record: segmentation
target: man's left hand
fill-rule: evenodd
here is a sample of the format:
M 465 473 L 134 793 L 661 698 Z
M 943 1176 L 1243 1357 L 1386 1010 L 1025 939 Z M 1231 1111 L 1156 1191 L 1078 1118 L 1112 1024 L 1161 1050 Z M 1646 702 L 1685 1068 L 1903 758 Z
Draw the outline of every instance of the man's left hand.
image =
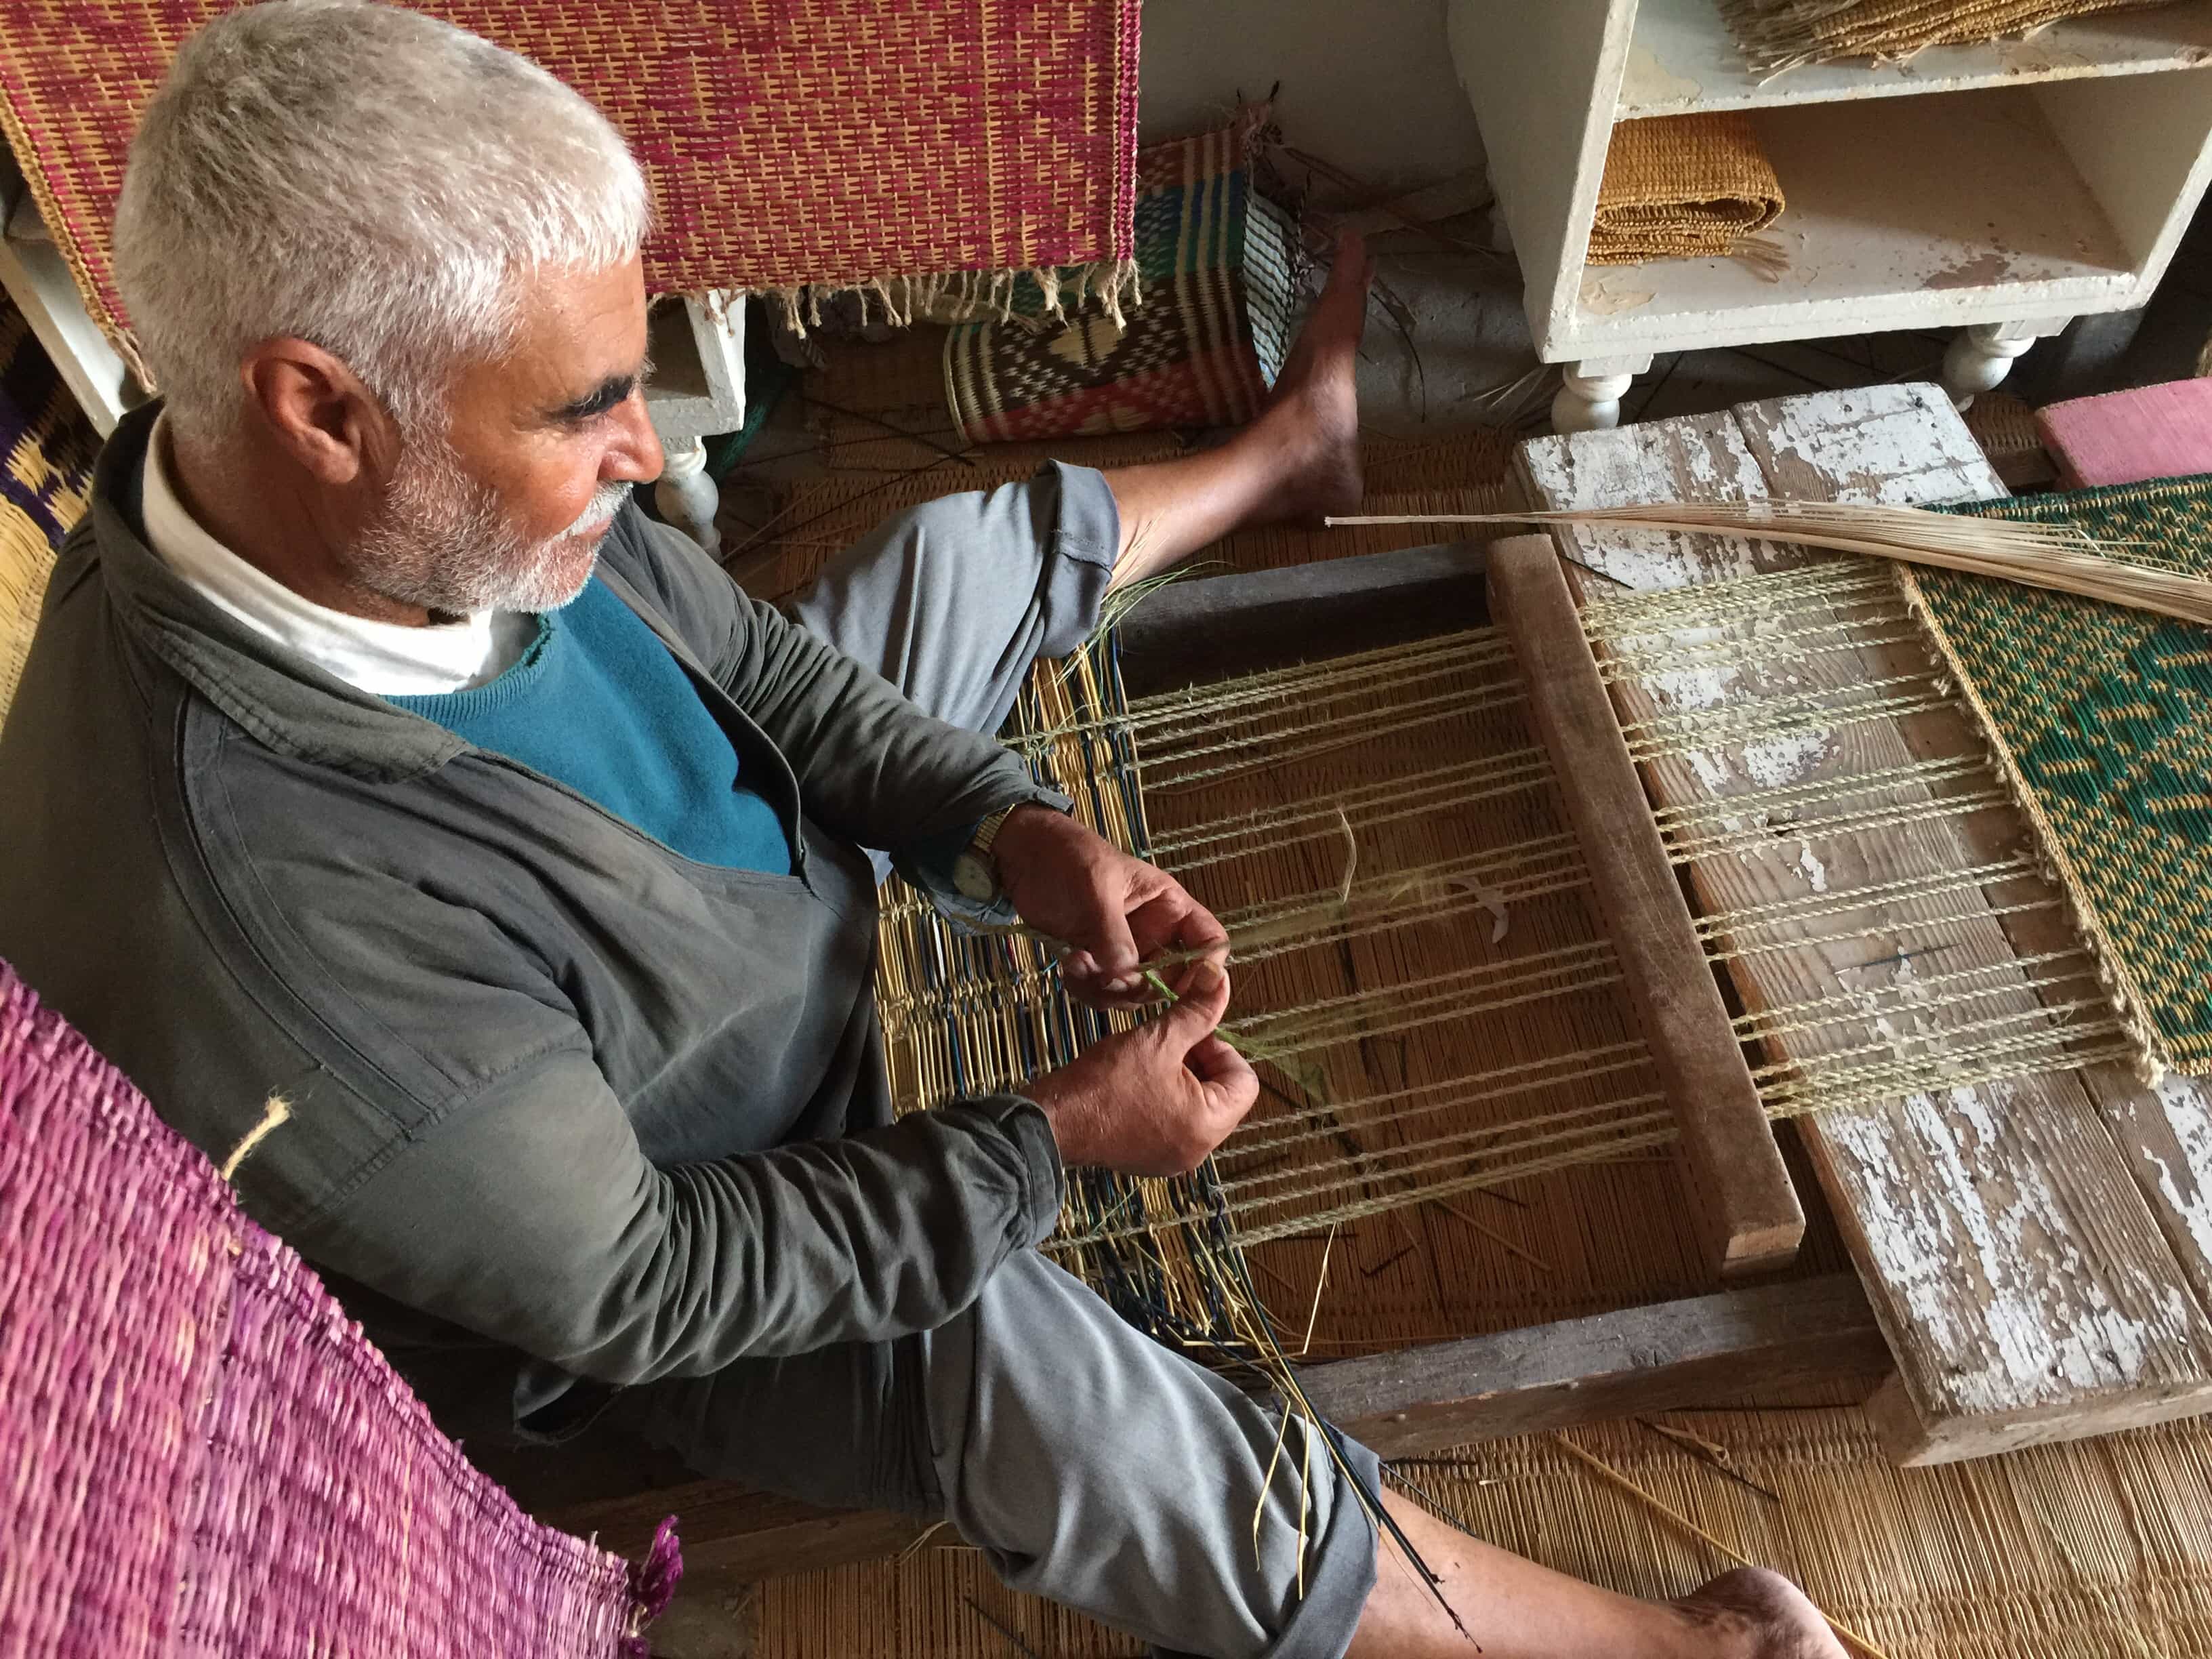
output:
M 1080 823 L 1047 807 L 1032 805 L 1018 808 L 1006 818 L 991 848 L 1001 886 L 1024 922 L 1073 946 L 1060 965 L 1071 992 L 1093 1004 L 1126 1004 L 1146 1000 L 1141 964 L 1165 952 L 1207 951 L 1218 968 L 1225 963 L 1228 937 L 1221 924 L 1169 874 L 1118 849 Z M 1177 963 L 1162 977 L 1177 991 L 1194 959 Z

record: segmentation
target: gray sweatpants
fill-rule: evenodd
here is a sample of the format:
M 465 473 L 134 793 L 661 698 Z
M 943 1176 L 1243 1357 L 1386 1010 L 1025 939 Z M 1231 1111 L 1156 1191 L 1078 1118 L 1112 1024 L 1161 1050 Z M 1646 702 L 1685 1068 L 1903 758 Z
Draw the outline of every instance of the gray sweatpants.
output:
M 1033 1251 L 1011 1257 L 971 1308 L 940 1329 L 891 1343 L 848 1345 L 628 1391 L 617 1413 L 699 1470 L 832 1507 L 888 1508 L 952 1522 L 1011 1585 L 1079 1609 L 1164 1649 L 1230 1658 L 1340 1655 L 1375 1579 L 1374 1528 L 1321 1444 L 1263 1403 L 1134 1331 L 1080 1283 Z M 894 518 L 837 560 L 791 610 L 810 629 L 879 672 L 939 716 L 984 731 L 1002 724 L 1035 658 L 1065 655 L 1091 633 L 1119 542 L 1116 507 L 1100 473 L 1054 465 L 1028 483 L 946 498 Z M 1371 1453 L 1348 1443 L 1349 1455 L 1371 1491 L 1379 1474 Z

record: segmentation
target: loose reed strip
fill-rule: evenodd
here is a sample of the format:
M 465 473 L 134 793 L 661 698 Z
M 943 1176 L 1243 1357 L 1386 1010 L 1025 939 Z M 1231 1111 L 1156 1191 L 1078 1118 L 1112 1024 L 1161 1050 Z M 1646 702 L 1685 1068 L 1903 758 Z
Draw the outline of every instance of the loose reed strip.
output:
M 1737 1567 L 1752 1567 L 1757 1565 L 1696 1522 L 1671 1507 L 1608 1463 L 1574 1443 L 1564 1433 L 1554 1433 L 1553 1442 L 1592 1473 L 1711 1547 Z M 1822 1610 L 1821 1615 L 1838 1638 L 1872 1659 L 1888 1659 L 1882 1648 Z
M 2119 559 L 2112 544 L 2100 541 L 2069 526 L 1977 519 L 1915 507 L 1864 503 L 1765 501 L 1652 503 L 1615 507 L 1492 514 L 1329 517 L 1328 526 L 1396 523 L 1578 524 L 1784 541 L 1990 577 L 2212 625 L 2212 580 Z

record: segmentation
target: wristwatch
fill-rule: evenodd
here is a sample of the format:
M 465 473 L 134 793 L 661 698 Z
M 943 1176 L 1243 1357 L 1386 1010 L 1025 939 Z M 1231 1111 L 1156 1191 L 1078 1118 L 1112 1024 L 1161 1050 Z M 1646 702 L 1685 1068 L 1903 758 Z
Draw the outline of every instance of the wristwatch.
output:
M 955 858 L 951 871 L 955 887 L 962 896 L 980 903 L 992 903 L 1002 895 L 992 848 L 1000 830 L 1014 807 L 1010 806 L 990 812 L 980 821 L 966 848 Z

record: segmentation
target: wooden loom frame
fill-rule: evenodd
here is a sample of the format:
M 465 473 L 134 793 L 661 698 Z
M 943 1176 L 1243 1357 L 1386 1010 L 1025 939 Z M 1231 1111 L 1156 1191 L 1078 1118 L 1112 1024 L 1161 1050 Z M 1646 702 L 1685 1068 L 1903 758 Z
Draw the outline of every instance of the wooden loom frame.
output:
M 1530 702 L 1577 831 L 1598 900 L 1677 1118 L 1708 1260 L 1725 1277 L 1785 1267 L 1794 1258 L 1805 1219 L 1689 916 L 1549 538 L 1426 547 L 1179 584 L 1160 591 L 1120 624 L 1121 677 L 1133 696 L 1189 683 L 1194 662 L 1220 679 L 1302 659 L 1382 647 L 1495 619 L 1511 641 L 1524 676 L 1547 690 Z M 1768 1403 L 1843 1383 L 1873 1388 L 1893 1363 L 1873 1311 L 1851 1273 L 1739 1289 L 1296 1369 L 1317 1410 L 1385 1458 L 1695 1404 L 1752 1399 Z M 690 1566 L 739 1579 L 847 1564 L 897 1553 L 924 1529 L 904 1516 L 832 1511 L 696 1477 L 665 1457 L 641 1468 L 635 1446 L 491 1453 L 487 1464 L 542 1518 L 623 1552 L 645 1547 L 663 1516 L 678 1514 Z

